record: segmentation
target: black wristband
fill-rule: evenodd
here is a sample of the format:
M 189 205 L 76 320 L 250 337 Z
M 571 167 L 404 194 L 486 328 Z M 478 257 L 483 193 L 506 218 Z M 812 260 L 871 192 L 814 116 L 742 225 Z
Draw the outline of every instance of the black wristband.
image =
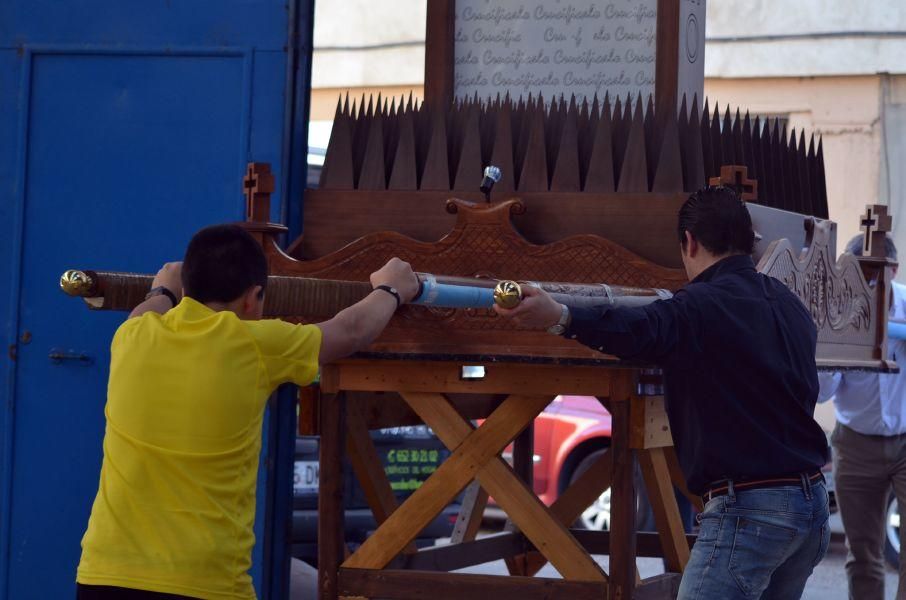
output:
M 395 299 L 397 309 L 402 303 L 401 298 L 399 294 L 393 287 L 386 285 L 379 285 L 374 288 L 374 290 L 381 290 L 386 292 L 392 295 Z
M 159 286 L 150 290 L 145 296 L 145 300 L 157 295 L 165 295 L 171 302 L 173 308 L 178 304 L 178 300 L 173 292 L 167 288 L 163 286 Z

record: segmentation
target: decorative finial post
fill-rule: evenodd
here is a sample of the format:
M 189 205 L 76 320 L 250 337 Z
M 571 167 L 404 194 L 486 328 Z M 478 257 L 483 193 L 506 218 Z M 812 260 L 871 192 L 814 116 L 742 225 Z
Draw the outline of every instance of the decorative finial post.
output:
M 274 177 L 271 172 L 269 163 L 252 162 L 248 164 L 246 175 L 243 180 L 243 187 L 246 200 L 246 221 L 265 223 L 270 222 L 270 195 L 274 190 Z
M 723 185 L 735 189 L 743 201 L 749 201 L 754 202 L 758 200 L 757 187 L 757 181 L 748 178 L 746 166 L 736 165 L 723 165 L 721 169 L 719 177 L 713 177 L 709 179 L 709 186 Z
M 860 220 L 860 228 L 864 232 L 863 249 L 863 256 L 881 258 L 885 258 L 885 246 L 884 239 L 887 233 L 892 230 L 892 216 L 888 215 L 887 210 L 887 206 L 874 204 L 876 205 L 866 205 L 866 211 Z

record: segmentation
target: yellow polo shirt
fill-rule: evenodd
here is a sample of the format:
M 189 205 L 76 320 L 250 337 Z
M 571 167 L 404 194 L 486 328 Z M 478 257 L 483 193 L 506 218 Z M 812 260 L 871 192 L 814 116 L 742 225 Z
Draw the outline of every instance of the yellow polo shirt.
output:
M 317 375 L 321 333 L 317 326 L 299 326 L 275 320 L 242 321 L 233 312 L 216 312 L 187 297 L 167 314 L 148 313 L 127 321 L 117 330 L 112 343 L 103 460 L 98 491 L 84 538 L 76 580 L 82 584 L 115 586 L 213 599 L 255 599 L 249 570 L 254 537 L 255 492 L 264 407 L 269 394 L 281 383 L 309 384 Z

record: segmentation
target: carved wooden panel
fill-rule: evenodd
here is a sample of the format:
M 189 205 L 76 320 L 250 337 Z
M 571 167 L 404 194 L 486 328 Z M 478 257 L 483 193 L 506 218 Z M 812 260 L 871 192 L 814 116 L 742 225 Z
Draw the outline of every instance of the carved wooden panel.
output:
M 676 214 L 688 195 L 683 193 L 659 193 L 623 194 L 612 192 L 597 194 L 557 192 L 517 192 L 506 199 L 518 199 L 525 207 L 525 213 L 513 215 L 515 229 L 531 243 L 543 245 L 576 235 L 591 234 L 607 239 L 652 263 L 671 268 L 682 268 L 676 231 Z M 454 228 L 456 218 L 443 209 L 451 192 L 433 191 L 401 191 L 319 190 L 305 192 L 305 232 L 292 246 L 291 256 L 300 259 L 311 260 L 326 256 L 361 238 L 377 232 L 393 231 L 421 241 L 434 242 Z M 481 193 L 477 189 L 473 192 L 456 193 L 462 199 L 484 203 Z M 608 183 L 613 186 L 612 176 Z
M 884 330 L 889 291 L 883 258 L 879 263 L 872 286 L 867 282 L 863 273 L 865 266 L 853 255 L 843 255 L 836 263 L 829 249 L 830 231 L 826 221 L 812 225 L 810 243 L 805 251 L 794 247 L 785 239 L 773 243 L 758 264 L 758 270 L 780 280 L 803 301 L 818 329 L 818 365 L 881 367 L 887 366 Z
M 513 227 L 511 215 L 524 213 L 525 206 L 517 201 L 486 205 L 454 200 L 447 203 L 447 210 L 456 215 L 456 224 L 448 235 L 435 242 L 421 242 L 394 232 L 383 232 L 367 235 L 327 256 L 307 261 L 298 261 L 286 255 L 273 243 L 265 244 L 273 274 L 364 281 L 389 258 L 397 256 L 411 263 L 414 270 L 445 275 L 579 283 L 599 282 L 625 286 L 676 289 L 686 282 L 684 271 L 658 266 L 603 238 L 592 235 L 576 235 L 544 245 L 529 244 Z M 574 342 L 535 331 L 518 331 L 511 321 L 500 319 L 490 310 L 431 309 L 417 306 L 405 306 L 373 349 L 388 352 L 405 352 L 459 354 L 483 354 L 583 358 L 603 358 L 599 354 Z
M 367 280 L 367 276 L 392 256 L 398 256 L 412 263 L 417 270 L 460 276 L 482 276 L 515 279 L 583 283 L 599 281 L 617 285 L 676 289 L 687 280 L 681 270 L 662 267 L 643 259 L 614 243 L 595 235 L 578 235 L 540 246 L 528 242 L 513 227 L 510 216 L 524 214 L 525 206 L 516 200 L 490 205 L 452 200 L 447 203 L 447 211 L 456 215 L 456 223 L 452 231 L 437 242 L 421 242 L 394 232 L 383 232 L 367 235 L 326 257 L 305 261 L 296 261 L 282 254 L 274 259 L 274 274 L 294 273 L 329 279 Z
M 452 220 L 436 208 L 454 193 L 460 198 L 477 199 L 483 166 L 490 160 L 503 168 L 503 179 L 491 193 L 493 202 L 517 197 L 529 208 L 515 220 L 517 230 L 533 243 L 545 244 L 579 234 L 594 234 L 612 240 L 640 256 L 666 267 L 680 267 L 674 232 L 677 209 L 688 194 L 728 165 L 743 165 L 762 188 L 757 203 L 827 217 L 822 146 L 810 144 L 807 153 L 803 134 L 782 132 L 777 122 L 763 124 L 727 107 L 710 109 L 707 99 L 700 114 L 697 97 L 682 105 L 678 117 L 656 118 L 651 99 L 618 98 L 612 103 L 606 93 L 602 101 L 576 103 L 574 99 L 466 99 L 446 106 L 399 101 L 399 107 L 373 99 L 339 103 L 319 189 L 304 194 L 305 237 L 292 243 L 294 257 L 309 259 L 323 257 L 370 233 L 396 231 L 424 241 L 433 241 L 448 230 Z

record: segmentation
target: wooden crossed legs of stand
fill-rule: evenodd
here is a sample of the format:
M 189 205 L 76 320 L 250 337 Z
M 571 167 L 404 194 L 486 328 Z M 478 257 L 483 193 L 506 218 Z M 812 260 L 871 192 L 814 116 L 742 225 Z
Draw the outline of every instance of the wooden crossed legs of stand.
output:
M 672 484 L 685 488 L 670 448 L 663 445 L 669 434 L 657 412 L 658 400 L 636 395 L 635 371 L 629 368 L 498 363 L 487 364 L 483 380 L 463 380 L 461 363 L 353 359 L 323 368 L 318 412 L 321 438 L 319 507 L 319 582 L 321 599 L 344 597 L 450 600 L 491 595 L 499 599 L 531 600 L 535 598 L 614 599 L 673 597 L 689 555 L 690 541 L 683 532 Z M 530 488 L 532 421 L 558 393 L 597 396 L 612 412 L 611 449 L 547 508 Z M 452 455 L 399 507 L 368 434 L 367 410 L 347 405 L 346 392 L 397 392 L 422 421 L 432 429 Z M 345 449 L 378 523 L 376 531 L 350 556 L 343 538 L 343 460 Z M 451 544 L 416 552 L 412 541 L 468 485 Z M 567 528 L 607 487 L 612 487 L 610 532 L 572 532 Z M 638 454 L 658 527 L 658 534 L 636 534 L 634 468 Z M 475 535 L 489 493 L 518 530 L 475 540 Z M 508 395 L 481 414 L 464 414 L 446 394 Z M 643 555 L 664 556 L 671 573 L 639 582 L 636 569 L 637 544 Z M 470 575 L 446 572 L 505 558 L 511 576 Z M 564 579 L 530 577 L 549 561 Z M 516 438 L 513 469 L 500 456 L 503 449 Z M 610 572 L 606 575 L 590 554 L 610 554 Z M 487 417 L 476 429 L 469 418 Z

